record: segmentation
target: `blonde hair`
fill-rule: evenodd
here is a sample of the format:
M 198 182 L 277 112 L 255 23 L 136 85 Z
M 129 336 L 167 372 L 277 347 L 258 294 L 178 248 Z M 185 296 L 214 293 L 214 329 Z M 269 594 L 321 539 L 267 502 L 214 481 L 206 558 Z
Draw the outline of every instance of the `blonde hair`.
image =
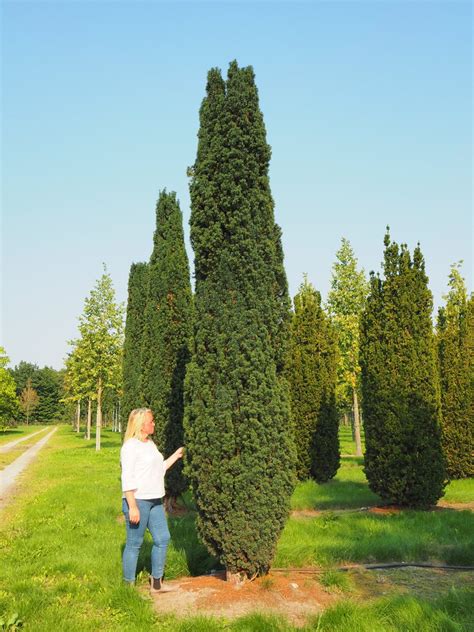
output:
M 124 437 L 124 442 L 131 438 L 135 438 L 141 440 L 141 432 L 144 424 L 146 420 L 148 414 L 153 414 L 150 408 L 139 408 L 131 411 L 128 421 L 126 431 Z

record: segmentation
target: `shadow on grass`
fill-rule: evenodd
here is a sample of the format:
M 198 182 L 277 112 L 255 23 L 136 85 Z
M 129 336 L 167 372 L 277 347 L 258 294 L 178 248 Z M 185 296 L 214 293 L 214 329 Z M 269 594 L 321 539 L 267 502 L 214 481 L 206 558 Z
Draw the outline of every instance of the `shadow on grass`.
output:
M 79 448 L 86 449 L 90 449 L 95 451 L 96 447 L 95 442 L 95 438 L 91 438 L 90 440 L 86 440 L 83 436 L 79 436 L 83 444 Z M 115 442 L 105 440 L 107 441 L 101 441 L 101 449 L 114 448 L 120 447 L 120 445 Z
M 349 455 L 341 457 L 341 466 L 348 464 L 351 465 L 351 464 L 356 465 L 363 466 L 364 464 L 364 458 L 363 456 L 359 457 L 354 455 Z
M 23 434 L 22 430 L 14 428 L 15 429 L 7 429 L 0 431 L 0 437 L 9 436 L 13 437 L 14 438 L 19 435 Z
M 448 512 L 404 510 L 396 514 L 376 515 L 368 513 L 328 514 L 312 518 L 293 518 L 288 521 L 278 545 L 276 566 L 301 566 L 318 563 L 327 564 L 358 562 L 436 561 L 448 564 L 472 565 L 474 561 L 474 515 L 467 511 Z
M 381 498 L 370 490 L 366 482 L 335 479 L 327 483 L 318 484 L 314 481 L 307 481 L 297 486 L 292 498 L 291 505 L 293 510 L 301 510 L 306 509 L 313 510 L 336 509 L 349 509 L 372 506 L 383 504 Z
M 213 569 L 222 569 L 217 559 L 212 557 L 198 538 L 195 522 L 196 517 L 193 512 L 180 517 L 168 517 L 168 526 L 170 531 L 171 539 L 165 566 L 165 575 L 171 578 L 184 575 L 198 576 L 208 573 Z M 150 533 L 147 531 L 145 538 L 140 550 L 137 566 L 137 575 L 144 571 L 151 575 L 151 552 L 153 544 Z M 124 541 L 121 546 L 121 558 L 125 547 Z M 125 526 L 123 534 L 125 540 Z
M 213 569 L 222 568 L 219 564 L 218 560 L 210 555 L 206 548 L 199 539 L 196 528 L 196 514 L 191 512 L 181 517 L 168 517 L 168 524 L 173 545 L 177 552 L 185 556 L 186 564 L 190 575 L 195 576 L 207 573 Z

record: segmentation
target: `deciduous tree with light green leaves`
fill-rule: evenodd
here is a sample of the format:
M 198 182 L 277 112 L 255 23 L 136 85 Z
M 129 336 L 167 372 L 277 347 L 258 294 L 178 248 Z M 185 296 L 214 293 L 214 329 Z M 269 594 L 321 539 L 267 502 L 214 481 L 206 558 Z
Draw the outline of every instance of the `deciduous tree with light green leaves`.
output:
M 140 390 L 146 405 L 152 409 L 155 417 L 155 433 L 153 437 L 161 451 L 168 456 L 184 443 L 183 420 L 184 407 L 183 394 L 186 367 L 190 357 L 190 347 L 192 332 L 192 297 L 189 267 L 184 241 L 181 210 L 175 192 L 161 191 L 156 208 L 156 228 L 154 236 L 154 247 L 147 270 L 148 284 L 147 299 L 143 329 Z M 167 473 L 165 482 L 166 492 L 172 506 L 188 485 L 183 475 L 181 461 Z
M 356 456 L 362 456 L 362 450 L 360 429 L 359 384 L 360 369 L 359 360 L 359 342 L 360 320 L 368 291 L 368 284 L 363 270 L 357 270 L 357 261 L 350 243 L 347 239 L 342 238 L 341 246 L 336 254 L 337 260 L 333 266 L 331 286 L 327 302 L 327 308 L 334 324 L 337 335 L 339 352 L 338 357 L 338 381 L 337 396 L 339 410 L 345 411 L 348 409 L 352 410 L 354 438 L 356 443 Z
M 369 294 L 361 321 L 360 359 L 362 372 L 362 395 L 366 446 L 365 459 L 365 472 L 371 489 L 384 499 L 405 506 L 425 508 L 434 505 L 442 495 L 445 483 L 444 460 L 441 445 L 440 404 L 433 329 L 431 318 L 432 296 L 428 288 L 424 260 L 419 245 L 415 249 L 412 258 L 406 245 L 400 246 L 391 240 L 388 231 L 384 241 L 384 279 L 371 273 Z
M 296 465 L 298 478 L 302 481 L 313 477 L 318 483 L 326 482 L 336 475 L 340 462 L 340 456 L 338 432 L 338 417 L 335 398 L 336 387 L 337 346 L 333 326 L 321 306 L 321 296 L 305 277 L 294 300 L 294 314 L 292 318 L 290 356 L 288 375 L 291 395 L 292 417 L 297 455 Z
M 102 403 L 105 389 L 120 390 L 123 343 L 123 306 L 116 303 L 112 280 L 104 264 L 104 272 L 86 299 L 83 313 L 79 319 L 79 329 L 80 337 L 77 341 L 73 342 L 78 361 L 84 372 L 87 383 L 93 384 L 96 400 L 96 451 L 101 449 Z
M 289 503 L 294 484 L 295 453 L 291 430 L 288 388 L 282 376 L 288 351 L 289 303 L 279 229 L 275 223 L 268 171 L 271 151 L 268 144 L 252 67 L 239 68 L 236 62 L 231 62 L 226 82 L 217 68 L 208 72 L 207 93 L 200 110 L 199 142 L 196 161 L 191 171 L 191 239 L 195 255 L 195 319 L 193 356 L 187 371 L 185 425 L 188 473 L 192 484 L 198 512 L 197 526 L 200 536 L 209 549 L 225 565 L 229 581 L 266 572 L 273 557 L 277 541 L 289 512 Z
M 9 362 L 9 359 L 4 348 L 0 346 L 0 430 L 5 429 L 13 420 L 19 409 L 19 402 L 16 393 L 16 385 L 14 379 L 6 368 Z
M 66 370 L 64 380 L 64 401 L 74 403 L 76 407 L 76 432 L 80 433 L 81 403 L 87 403 L 87 418 L 85 432 L 85 439 L 90 440 L 91 432 L 92 403 L 96 397 L 94 374 L 92 363 L 94 358 L 87 353 L 82 339 L 70 342 L 74 347 L 66 359 Z
M 30 417 L 32 413 L 38 405 L 39 401 L 38 393 L 32 386 L 31 378 L 27 378 L 27 383 L 21 393 L 20 398 L 20 406 L 26 417 L 26 424 L 29 425 Z
M 441 390 L 442 428 L 442 443 L 446 461 L 447 472 L 450 478 L 456 479 L 474 476 L 474 316 L 472 307 L 474 300 L 474 296 L 468 297 L 466 285 L 460 271 L 461 264 L 454 264 L 449 275 L 449 293 L 445 296 L 446 304 L 439 309 L 437 325 L 437 343 Z

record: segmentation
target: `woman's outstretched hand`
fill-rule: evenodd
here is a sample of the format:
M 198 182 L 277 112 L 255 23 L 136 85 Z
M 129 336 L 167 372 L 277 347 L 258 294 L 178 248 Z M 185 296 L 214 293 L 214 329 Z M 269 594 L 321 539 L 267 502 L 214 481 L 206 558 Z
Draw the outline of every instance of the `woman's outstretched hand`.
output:
M 169 458 L 164 461 L 164 468 L 165 472 L 177 461 L 184 456 L 184 447 L 179 447 Z

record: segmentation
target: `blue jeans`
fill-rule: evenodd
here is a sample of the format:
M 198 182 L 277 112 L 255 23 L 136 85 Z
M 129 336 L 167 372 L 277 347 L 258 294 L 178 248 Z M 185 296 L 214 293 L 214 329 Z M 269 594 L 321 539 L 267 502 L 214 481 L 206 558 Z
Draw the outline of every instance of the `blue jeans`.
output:
M 157 579 L 162 577 L 170 535 L 163 506 L 160 499 L 145 500 L 141 499 L 136 500 L 140 515 L 140 522 L 135 524 L 129 522 L 129 508 L 125 497 L 122 501 L 122 509 L 125 517 L 127 538 L 123 554 L 123 572 L 124 580 L 128 582 L 135 582 L 136 570 L 139 553 L 147 527 L 153 537 L 153 543 L 151 555 L 152 576 Z

